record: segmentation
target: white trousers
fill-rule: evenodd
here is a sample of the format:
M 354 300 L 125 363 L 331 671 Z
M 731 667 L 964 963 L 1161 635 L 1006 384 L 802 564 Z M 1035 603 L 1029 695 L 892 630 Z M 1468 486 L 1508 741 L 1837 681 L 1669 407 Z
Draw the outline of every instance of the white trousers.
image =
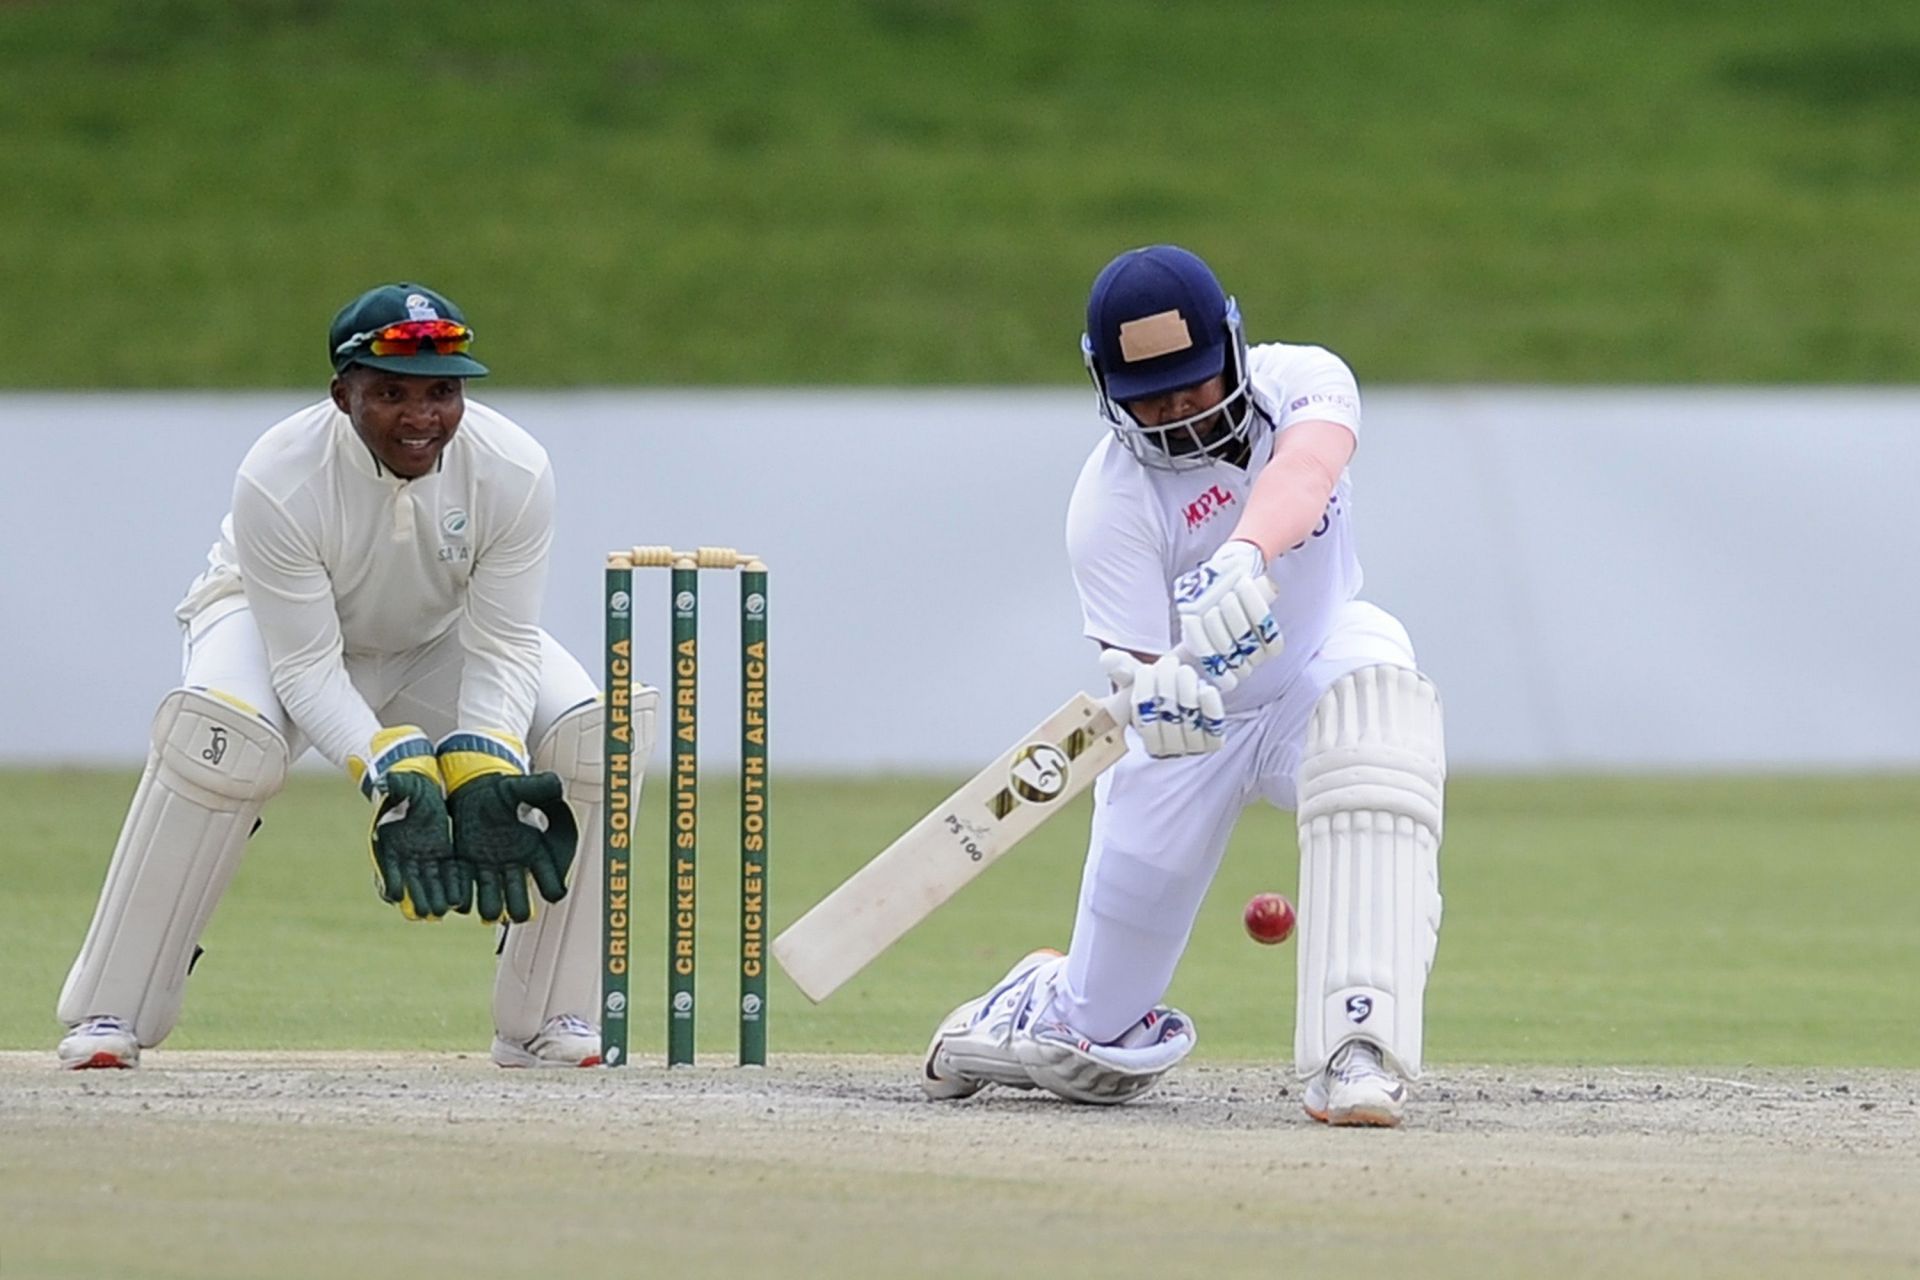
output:
M 138 1023 L 143 1045 L 158 1044 L 172 1028 L 179 1009 L 180 990 L 197 941 L 240 861 L 241 845 L 164 850 L 164 873 L 150 872 L 152 851 L 134 833 L 137 814 L 130 814 L 87 939 L 62 994 L 60 1016 L 70 1023 L 94 1014 L 111 1014 Z M 493 1018 L 500 1034 L 522 1044 L 557 1012 L 592 1018 L 598 1006 L 598 919 L 602 873 L 598 772 L 566 782 L 582 834 L 566 900 L 541 905 L 535 922 L 507 930 L 495 985 Z M 274 692 L 265 644 L 243 598 L 217 600 L 186 625 L 182 683 L 242 699 L 275 727 L 287 742 L 289 759 L 298 758 L 311 743 L 291 721 Z M 435 739 L 454 730 L 464 658 L 456 633 L 451 633 L 405 654 L 345 660 L 349 678 L 384 725 L 413 724 Z M 576 722 L 593 711 L 598 690 L 578 661 L 542 631 L 540 681 L 526 748 L 536 761 L 550 729 L 572 711 Z M 367 804 L 343 777 L 339 785 L 343 804 Z M 366 910 L 388 910 L 368 888 Z M 123 932 L 146 943 L 115 945 Z
M 1098 780 L 1089 848 L 1063 983 L 1056 987 L 1054 1008 L 1077 1030 L 1096 1041 L 1109 1041 L 1123 1033 L 1163 999 L 1241 812 L 1257 799 L 1292 812 L 1306 731 L 1315 705 L 1339 677 L 1371 665 L 1416 666 L 1411 642 L 1402 624 L 1379 607 L 1357 600 L 1341 607 L 1327 641 L 1279 699 L 1229 719 L 1225 745 L 1213 754 L 1163 759 L 1150 758 L 1129 730 L 1132 751 Z
M 288 717 L 274 691 L 265 644 L 243 597 L 219 599 L 188 621 L 184 629 L 183 684 L 221 690 L 247 702 L 287 738 L 290 759 L 297 760 L 311 744 Z M 463 726 L 454 724 L 464 657 L 455 628 L 431 643 L 397 656 L 347 656 L 345 664 L 350 681 L 384 726 L 415 724 L 434 740 Z M 541 635 L 541 674 L 532 721 L 525 746 L 530 753 L 561 714 L 596 697 L 599 689 L 577 660 L 543 629 Z

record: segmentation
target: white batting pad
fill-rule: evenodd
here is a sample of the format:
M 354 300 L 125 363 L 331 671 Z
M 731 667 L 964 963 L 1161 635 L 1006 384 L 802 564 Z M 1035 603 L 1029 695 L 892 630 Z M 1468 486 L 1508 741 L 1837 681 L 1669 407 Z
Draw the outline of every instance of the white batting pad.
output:
M 164 697 L 153 724 L 149 759 L 127 814 L 89 931 L 62 990 L 56 1015 L 69 1026 L 93 1015 L 115 1015 L 131 1024 L 142 1047 L 157 1045 L 177 1023 L 192 953 L 240 860 L 246 842 L 265 803 L 285 783 L 289 747 L 278 731 L 242 704 L 215 691 L 183 688 Z
M 1421 1071 L 1425 983 L 1434 957 L 1442 907 L 1438 878 L 1445 768 L 1441 707 L 1433 684 L 1414 670 L 1384 665 L 1367 667 L 1343 677 L 1320 699 L 1311 718 L 1299 782 L 1300 896 L 1296 1068 L 1303 1079 L 1320 1073 L 1342 1044 L 1361 1037 L 1371 1041 L 1406 1079 L 1417 1079 Z
M 600 935 L 602 908 L 604 701 L 596 699 L 560 715 L 537 746 L 532 759 L 532 771 L 559 774 L 580 833 L 567 896 L 558 903 L 539 902 L 531 922 L 509 926 L 495 980 L 493 1006 L 496 1032 L 504 1039 L 520 1045 L 536 1036 L 550 1017 L 561 1014 L 596 1019 L 600 1000 Z M 634 804 L 638 805 L 646 763 L 654 745 L 658 690 L 638 684 L 631 690 L 635 769 L 631 789 Z

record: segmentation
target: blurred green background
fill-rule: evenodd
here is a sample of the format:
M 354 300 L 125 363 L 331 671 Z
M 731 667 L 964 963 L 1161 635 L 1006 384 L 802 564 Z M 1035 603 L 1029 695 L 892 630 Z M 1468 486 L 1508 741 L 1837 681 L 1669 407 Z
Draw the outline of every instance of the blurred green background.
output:
M 1428 1000 L 1427 1051 L 1431 1063 L 1920 1065 L 1920 935 L 1911 922 L 1920 891 L 1920 778 L 1467 779 L 1450 782 L 1442 875 L 1447 915 Z M 375 898 L 365 848 L 367 808 L 344 779 L 302 773 L 273 805 L 209 931 L 172 1048 L 487 1050 L 494 930 L 465 920 L 410 924 Z M 825 1003 L 812 1007 L 775 966 L 769 983 L 771 1052 L 918 1053 L 945 1011 L 982 990 L 1031 947 L 1067 945 L 1085 844 L 1086 800 L 1043 827 Z M 129 772 L 0 773 L 0 806 L 20 847 L 37 851 L 8 871 L 10 980 L 0 988 L 0 1048 L 52 1048 L 54 999 L 85 930 L 134 778 Z M 1253 892 L 1297 888 L 1292 817 L 1260 804 L 1247 812 L 1201 913 L 1169 999 L 1194 1016 L 1207 1059 L 1291 1061 L 1296 946 L 1261 947 L 1244 936 L 1239 914 Z M 782 928 L 945 796 L 960 778 L 779 778 L 772 794 L 772 926 Z M 738 902 L 734 784 L 715 775 L 702 790 L 700 1049 L 724 1060 L 734 1052 Z M 653 779 L 642 800 L 636 861 L 632 1052 L 644 1062 L 665 1060 L 666 905 L 663 793 Z
M 516 385 L 1072 383 L 1086 285 L 1118 249 L 1169 238 L 1198 249 L 1240 297 L 1255 339 L 1317 340 L 1345 354 L 1365 382 L 1894 382 L 1920 375 L 1913 300 L 1920 295 L 1920 5 L 1896 2 L 1360 0 L 1334 5 L 926 0 L 370 4 L 323 0 L 11 0 L 0 12 L 0 388 L 287 386 L 321 381 L 324 322 L 345 299 L 381 278 L 423 278 L 463 302 L 500 382 Z

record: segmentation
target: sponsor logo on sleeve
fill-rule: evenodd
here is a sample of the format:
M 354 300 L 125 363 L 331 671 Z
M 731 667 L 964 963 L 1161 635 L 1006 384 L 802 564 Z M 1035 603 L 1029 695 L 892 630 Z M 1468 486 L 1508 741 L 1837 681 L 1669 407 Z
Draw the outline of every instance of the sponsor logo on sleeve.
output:
M 1351 415 L 1358 415 L 1360 405 L 1354 396 L 1337 392 L 1317 392 L 1297 397 L 1288 404 L 1286 414 L 1290 417 L 1304 410 L 1317 409 L 1340 412 Z

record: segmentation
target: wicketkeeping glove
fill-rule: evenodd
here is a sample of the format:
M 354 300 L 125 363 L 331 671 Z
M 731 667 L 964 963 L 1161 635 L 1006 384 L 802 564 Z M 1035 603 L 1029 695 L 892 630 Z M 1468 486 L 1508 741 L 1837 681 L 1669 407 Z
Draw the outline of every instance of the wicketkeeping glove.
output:
M 577 824 L 564 797 L 562 780 L 552 772 L 528 775 L 520 765 L 517 742 L 500 734 L 459 732 L 442 741 L 439 752 L 442 775 L 446 783 L 456 857 L 472 871 L 468 886 L 481 919 L 494 922 L 504 917 L 520 924 L 534 914 L 528 883 L 530 877 L 543 899 L 554 903 L 564 898 L 578 842 Z M 458 901 L 462 910 L 469 899 L 465 892 Z
M 1174 585 L 1173 599 L 1180 618 L 1182 644 L 1198 659 L 1202 671 L 1223 692 L 1231 690 L 1252 668 L 1283 651 L 1284 641 L 1270 607 L 1277 591 L 1265 574 L 1265 555 L 1251 541 L 1230 539 L 1199 568 L 1181 576 Z
M 1219 750 L 1224 741 L 1225 725 L 1221 691 L 1170 653 L 1151 664 L 1143 664 L 1125 650 L 1103 649 L 1100 662 L 1118 689 L 1129 692 L 1130 719 L 1149 755 L 1159 758 L 1203 754 Z
M 350 757 L 349 768 L 365 793 L 376 805 L 370 835 L 370 852 L 375 870 L 377 891 L 384 900 L 398 905 L 408 920 L 437 919 L 456 906 L 469 878 L 455 865 L 449 818 L 433 745 L 417 727 L 401 726 L 382 730 L 373 737 L 364 756 Z

